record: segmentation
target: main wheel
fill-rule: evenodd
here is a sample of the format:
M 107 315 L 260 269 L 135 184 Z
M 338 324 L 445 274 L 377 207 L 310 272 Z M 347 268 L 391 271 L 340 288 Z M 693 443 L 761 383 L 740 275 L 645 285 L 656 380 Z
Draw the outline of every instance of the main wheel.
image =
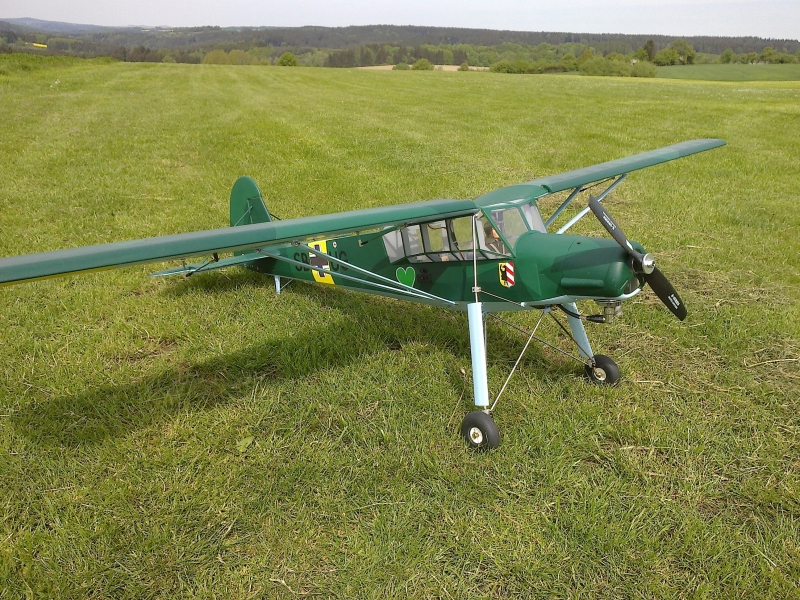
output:
M 595 355 L 593 359 L 595 363 L 595 367 L 586 366 L 585 371 L 587 376 L 593 383 L 607 385 L 612 385 L 617 383 L 620 378 L 620 373 L 619 368 L 615 362 L 610 358 L 604 355 Z
M 482 411 L 473 411 L 466 415 L 462 422 L 461 431 L 461 435 L 467 442 L 470 448 L 477 450 L 483 450 L 495 448 L 500 444 L 500 437 L 498 428 L 490 414 Z

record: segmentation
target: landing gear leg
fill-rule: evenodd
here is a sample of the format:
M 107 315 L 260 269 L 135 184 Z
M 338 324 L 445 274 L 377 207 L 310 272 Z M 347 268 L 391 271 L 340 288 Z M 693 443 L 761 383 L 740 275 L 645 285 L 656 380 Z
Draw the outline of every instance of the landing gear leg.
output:
M 612 385 L 618 382 L 621 376 L 619 368 L 613 360 L 607 356 L 603 355 L 593 355 L 582 321 L 572 316 L 567 312 L 567 317 L 574 341 L 578 347 L 579 353 L 582 358 L 591 359 L 592 365 L 585 365 L 585 372 L 587 376 L 592 382 L 597 384 Z M 570 304 L 563 304 L 564 308 L 574 314 L 578 314 L 576 304 L 572 303 Z
M 484 318 L 482 310 L 482 303 L 476 302 L 468 305 L 468 315 L 474 395 L 474 402 L 477 407 L 485 409 L 489 406 L 488 387 L 486 363 L 486 350 L 484 334 Z
M 573 317 L 570 313 L 577 315 L 579 314 L 575 302 L 561 305 L 566 309 L 565 313 L 569 324 L 573 339 L 578 347 L 579 355 L 584 358 L 588 359 L 592 358 L 593 354 L 583 323 L 580 319 Z
M 474 399 L 475 406 L 479 409 L 470 413 L 462 421 L 461 434 L 472 449 L 490 449 L 498 446 L 500 440 L 499 431 L 492 417 L 488 411 L 489 402 L 486 363 L 486 350 L 484 334 L 484 319 L 481 302 L 468 304 L 468 315 L 470 338 Z

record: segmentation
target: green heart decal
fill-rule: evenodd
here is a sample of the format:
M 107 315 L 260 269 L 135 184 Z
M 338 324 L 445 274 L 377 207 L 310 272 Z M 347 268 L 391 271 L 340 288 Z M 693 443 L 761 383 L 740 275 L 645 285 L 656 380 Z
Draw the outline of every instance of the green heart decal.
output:
M 396 278 L 400 283 L 410 287 L 413 287 L 415 280 L 415 271 L 413 267 L 404 268 L 399 266 L 396 271 Z

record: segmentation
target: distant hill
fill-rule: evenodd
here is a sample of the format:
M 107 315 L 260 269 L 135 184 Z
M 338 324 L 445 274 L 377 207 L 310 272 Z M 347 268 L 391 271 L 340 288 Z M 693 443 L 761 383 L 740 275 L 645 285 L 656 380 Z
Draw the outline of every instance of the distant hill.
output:
M 74 24 L 70 23 L 49 21 L 30 18 L 9 18 L 2 21 L 28 29 L 41 32 L 78 35 L 112 31 L 121 29 L 123 28 L 117 28 L 86 24 Z
M 642 46 L 649 39 L 654 40 L 656 49 L 667 47 L 677 37 L 658 35 L 598 34 L 560 32 L 534 32 L 438 27 L 381 25 L 336 27 L 220 27 L 216 26 L 185 28 L 147 27 L 108 27 L 47 21 L 29 18 L 2 19 L 15 26 L 36 32 L 81 38 L 86 41 L 107 46 L 123 46 L 129 49 L 138 46 L 154 49 L 194 49 L 214 47 L 225 49 L 259 47 L 276 47 L 341 49 L 370 44 L 390 44 L 412 46 L 427 44 L 468 44 L 478 46 L 495 46 L 506 43 L 530 45 L 576 43 L 591 46 L 604 53 L 613 52 L 628 53 Z M 684 38 L 700 53 L 719 54 L 729 47 L 736 53 L 759 52 L 768 45 L 781 52 L 796 53 L 800 48 L 800 41 L 796 40 L 736 37 L 692 36 Z

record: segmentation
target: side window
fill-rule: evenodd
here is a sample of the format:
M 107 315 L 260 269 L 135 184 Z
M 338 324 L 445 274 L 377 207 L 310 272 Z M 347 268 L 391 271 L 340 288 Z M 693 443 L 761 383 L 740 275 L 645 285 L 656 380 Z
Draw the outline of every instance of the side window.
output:
M 383 236 L 383 240 L 389 261 L 393 263 L 403 258 L 405 254 L 403 246 L 402 234 L 400 230 L 396 229 L 387 233 Z
M 473 260 L 473 233 L 472 228 L 473 220 L 471 216 L 450 219 L 447 223 L 451 250 L 456 260 Z M 480 259 L 484 257 L 479 255 Z
M 456 260 L 455 256 L 449 253 L 450 245 L 448 234 L 448 227 L 445 221 L 437 221 L 421 225 L 424 243 L 427 259 L 436 262 L 444 262 Z
M 472 225 L 473 220 L 471 216 L 449 220 L 451 239 L 451 247 L 455 250 L 463 252 L 472 249 L 473 236 Z
M 402 232 L 402 237 L 406 256 L 423 253 L 422 238 L 419 225 L 414 225 L 403 229 Z
M 505 256 L 509 254 L 500 236 L 490 221 L 487 219 L 480 222 L 480 230 L 483 239 L 479 241 L 480 248 L 484 251 L 487 257 L 492 258 L 498 258 L 498 255 Z
M 449 244 L 447 234 L 447 229 L 444 221 L 437 221 L 423 225 L 424 229 L 425 247 L 426 252 L 433 253 L 445 252 L 449 250 Z
M 388 259 L 393 263 L 405 258 L 414 263 L 425 262 L 473 261 L 473 220 L 471 216 L 458 218 L 414 225 L 390 231 L 382 236 Z M 476 259 L 480 260 L 500 258 L 509 254 L 507 248 L 489 220 L 485 218 L 478 219 L 475 234 L 479 251 Z M 500 213 L 496 218 L 503 218 Z M 503 211 L 493 211 L 499 213 Z
M 423 234 L 420 225 L 413 225 L 400 230 L 403 243 L 405 256 L 412 262 L 430 262 L 429 258 L 423 254 L 424 250 L 423 245 Z
M 537 207 L 531 204 L 526 204 L 520 207 L 531 230 L 546 233 L 546 227 L 545 227 L 540 213 Z

